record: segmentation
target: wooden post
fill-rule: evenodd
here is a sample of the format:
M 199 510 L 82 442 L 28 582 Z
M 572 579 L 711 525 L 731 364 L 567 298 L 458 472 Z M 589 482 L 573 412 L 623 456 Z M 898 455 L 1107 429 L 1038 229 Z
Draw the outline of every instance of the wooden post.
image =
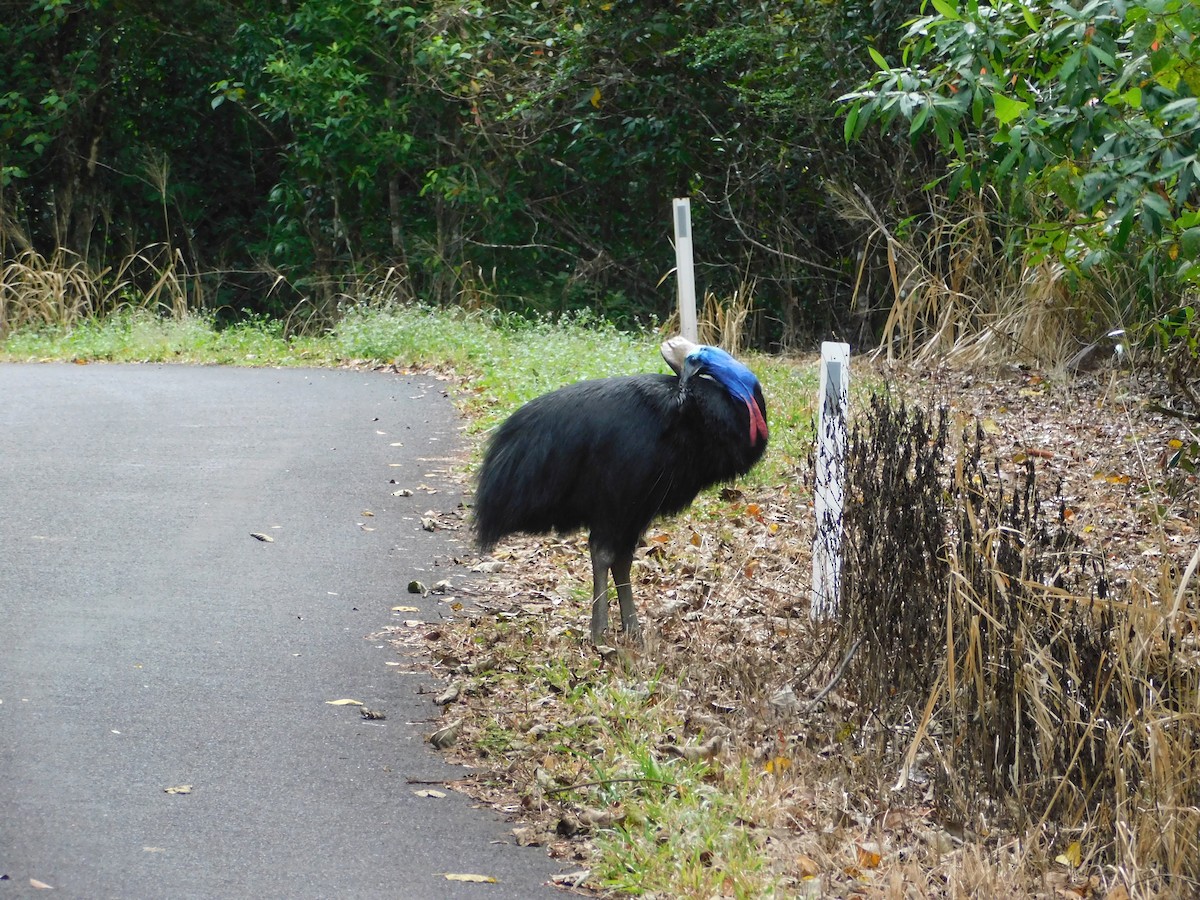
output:
M 842 526 L 846 449 L 850 346 L 844 343 L 823 342 L 820 376 L 815 495 L 816 531 L 813 550 L 813 582 L 810 612 L 813 619 L 829 618 L 836 613 L 840 595 L 842 559 Z
M 677 291 L 680 319 L 680 334 L 692 342 L 698 342 L 698 334 L 693 256 L 690 215 L 690 200 L 686 198 L 673 199 L 674 230 L 676 257 Z

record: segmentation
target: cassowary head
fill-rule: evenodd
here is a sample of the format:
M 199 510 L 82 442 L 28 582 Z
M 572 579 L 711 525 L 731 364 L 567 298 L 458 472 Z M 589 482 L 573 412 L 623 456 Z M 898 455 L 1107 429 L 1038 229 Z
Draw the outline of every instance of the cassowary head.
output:
M 768 428 L 758 399 L 761 395 L 761 386 L 752 371 L 725 351 L 717 347 L 696 344 L 679 335 L 663 343 L 660 349 L 664 358 L 680 377 L 681 385 L 685 387 L 689 379 L 699 376 L 708 376 L 721 385 L 733 398 L 746 405 L 749 415 L 749 442 L 753 446 L 768 438 Z

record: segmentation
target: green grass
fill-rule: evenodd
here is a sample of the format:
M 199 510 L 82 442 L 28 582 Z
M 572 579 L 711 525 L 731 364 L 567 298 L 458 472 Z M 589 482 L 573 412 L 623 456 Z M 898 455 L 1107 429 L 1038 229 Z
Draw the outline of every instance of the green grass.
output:
M 328 338 L 340 356 L 421 365 L 449 365 L 472 379 L 467 393 L 469 405 L 486 427 L 524 401 L 573 381 L 641 371 L 666 371 L 652 336 L 623 332 L 605 323 L 581 317 L 551 322 L 545 320 L 531 321 L 508 315 L 406 306 L 382 308 L 355 307 L 349 310 Z
M 336 326 L 316 336 L 288 335 L 279 321 L 259 319 L 220 329 L 206 316 L 165 317 L 141 310 L 117 312 L 102 318 L 84 319 L 72 326 L 40 325 L 14 330 L 0 342 L 0 361 L 70 361 L 163 362 L 257 366 L 332 366 L 353 362 L 451 368 L 467 379 L 457 396 L 475 431 L 489 428 L 524 401 L 576 380 L 640 372 L 666 372 L 655 334 L 627 332 L 583 315 L 559 321 L 531 321 L 512 315 L 415 306 L 364 305 L 347 308 Z M 771 485 L 792 474 L 807 454 L 811 439 L 811 400 L 817 389 L 815 369 L 800 369 L 785 360 L 751 354 L 745 359 L 759 376 L 768 399 L 772 446 L 764 462 L 745 479 L 749 485 Z
M 676 788 L 644 792 L 635 817 L 628 818 L 619 828 L 601 833 L 597 840 L 600 861 L 593 871 L 598 881 L 607 887 L 636 896 L 734 897 L 755 900 L 774 895 L 774 885 L 760 840 L 745 824 L 747 811 L 739 801 L 736 791 L 725 785 L 718 787 L 705 783 L 703 767 L 692 767 L 682 773 Z
M 502 653 L 506 663 L 479 676 L 477 689 L 493 699 L 486 714 L 475 716 L 468 709 L 466 732 L 534 807 L 606 814 L 612 821 L 592 828 L 596 853 L 587 862 L 595 882 L 624 896 L 765 898 L 778 895 L 780 880 L 770 861 L 769 830 L 758 825 L 769 815 L 760 768 L 719 755 L 708 759 L 689 759 L 666 752 L 664 746 L 694 745 L 712 735 L 682 736 L 683 724 L 672 700 L 676 686 L 662 682 L 662 670 L 602 666 L 598 660 L 581 663 L 571 648 L 579 638 L 564 638 L 549 620 L 522 619 L 519 626 L 496 633 L 497 641 L 482 653 Z
M 326 338 L 285 338 L 281 323 L 268 320 L 256 320 L 219 330 L 207 316 L 191 315 L 180 318 L 164 317 L 140 310 L 117 312 L 102 318 L 83 319 L 73 326 L 53 325 L 31 326 L 13 331 L 0 342 L 0 361 L 52 361 L 168 362 L 260 366 L 330 365 L 337 362 Z

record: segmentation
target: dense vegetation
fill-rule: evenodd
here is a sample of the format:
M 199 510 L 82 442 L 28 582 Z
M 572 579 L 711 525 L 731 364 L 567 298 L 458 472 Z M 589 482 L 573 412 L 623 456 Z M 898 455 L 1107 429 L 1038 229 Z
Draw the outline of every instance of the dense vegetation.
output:
M 369 0 L 196 0 L 172 5 L 106 0 L 18 0 L 0 6 L 0 248 L 5 262 L 37 256 L 119 273 L 131 291 L 153 289 L 168 271 L 192 308 L 328 317 L 341 294 L 370 277 L 404 300 L 549 311 L 586 307 L 617 322 L 665 315 L 670 307 L 669 201 L 674 195 L 693 198 L 700 286 L 718 297 L 754 296 L 753 337 L 762 344 L 836 333 L 860 343 L 883 336 L 945 346 L 996 332 L 1038 355 L 1017 311 L 1050 303 L 1066 317 L 1056 333 L 1087 338 L 1117 324 L 1158 323 L 1168 337 L 1184 322 L 1199 244 L 1196 8 L 1183 0 L 1078 4 L 797 0 L 561 3 Z

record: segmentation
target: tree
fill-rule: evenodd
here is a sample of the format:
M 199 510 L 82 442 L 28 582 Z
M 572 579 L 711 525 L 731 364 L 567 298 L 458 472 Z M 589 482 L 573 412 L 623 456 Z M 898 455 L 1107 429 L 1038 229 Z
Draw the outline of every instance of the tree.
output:
M 6 246 L 30 246 L 45 254 L 63 248 L 102 268 L 154 241 L 164 243 L 194 272 L 213 265 L 242 269 L 247 257 L 237 241 L 257 215 L 264 181 L 270 183 L 271 164 L 263 165 L 262 136 L 229 111 L 212 111 L 208 87 L 220 75 L 241 6 L 217 0 L 192 0 L 166 8 L 150 2 L 36 0 L 27 4 L 9 3 L 0 14 L 0 65 L 7 74 L 0 100 L 0 221 Z
M 1124 258 L 1143 272 L 1147 300 L 1166 286 L 1200 281 L 1200 209 L 1200 106 L 1200 55 L 1194 39 L 1200 26 L 1200 8 L 1187 0 L 1159 0 L 1137 5 L 1118 0 L 1089 0 L 1085 5 L 929 0 L 902 40 L 898 65 L 871 51 L 879 70 L 861 88 L 847 94 L 846 138 L 859 139 L 871 123 L 890 130 L 902 125 L 912 141 L 931 140 L 949 162 L 947 190 L 951 196 L 966 187 L 978 192 L 987 183 L 998 189 L 1015 219 L 1026 223 L 1019 249 L 1034 258 L 1053 256 L 1081 275 Z
M 565 302 L 588 302 L 606 310 L 668 312 L 670 291 L 659 286 L 673 259 L 668 244 L 671 196 L 691 196 L 700 248 L 701 284 L 726 297 L 743 282 L 755 282 L 763 336 L 791 339 L 832 321 L 848 328 L 842 302 L 853 279 L 851 231 L 826 204 L 823 183 L 849 169 L 870 182 L 889 169 L 888 159 L 866 146 L 851 157 L 840 149 L 842 131 L 831 115 L 833 99 L 867 73 L 843 48 L 875 27 L 875 5 L 694 0 L 671 7 L 641 0 L 615 0 L 597 4 L 444 4 L 438 24 L 444 50 L 430 77 L 465 104 L 461 124 L 471 156 L 456 162 L 451 184 L 470 183 L 492 205 L 482 214 L 513 248 L 504 260 L 532 273 L 540 266 L 562 288 Z M 885 29 L 900 4 L 883 4 Z M 507 228 L 494 213 L 509 214 Z
M 291 273 L 309 271 L 303 279 L 327 289 L 339 271 L 351 271 L 359 262 L 376 261 L 405 265 L 410 234 L 404 202 L 421 188 L 422 138 L 411 126 L 413 108 L 429 100 L 411 80 L 411 42 L 419 17 L 414 7 L 375 0 L 307 1 L 286 16 L 262 18 L 242 26 L 239 33 L 243 81 L 219 83 L 215 103 L 227 98 L 243 103 L 280 133 L 283 164 L 279 180 L 271 192 L 272 221 L 264 241 L 265 256 Z

